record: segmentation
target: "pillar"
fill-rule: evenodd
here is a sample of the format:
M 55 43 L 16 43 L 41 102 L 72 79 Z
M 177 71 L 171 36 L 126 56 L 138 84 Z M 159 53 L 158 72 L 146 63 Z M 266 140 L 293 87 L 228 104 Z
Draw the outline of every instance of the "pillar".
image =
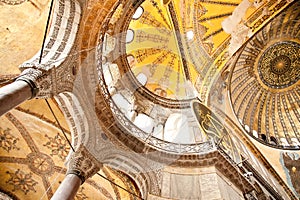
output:
M 1 88 L 0 89 L 0 116 L 28 99 L 35 97 L 39 91 L 39 85 L 38 83 L 42 77 L 43 77 L 48 73 L 43 73 L 41 70 L 32 68 L 26 68 L 20 75 L 16 80 L 16 81 L 12 83 Z
M 8 111 L 25 101 L 33 96 L 32 93 L 32 89 L 30 85 L 27 82 L 23 81 L 15 81 L 15 82 L 0 88 L 0 116 L 4 114 Z
M 47 98 L 53 96 L 52 87 L 54 83 L 51 73 L 55 72 L 55 68 L 47 71 L 42 69 L 34 68 L 25 68 L 15 82 L 12 83 L 0 88 L 0 116 L 2 115 L 11 109 L 17 106 L 23 102 L 27 100 L 35 97 L 42 98 Z
M 56 191 L 53 197 L 51 198 L 54 200 L 73 200 L 79 188 L 82 183 L 81 179 L 76 175 L 74 174 L 67 174 L 65 178 Z
M 65 178 L 51 199 L 52 200 L 70 200 L 74 199 L 79 188 L 82 183 L 86 182 L 84 181 L 98 172 L 102 166 L 89 152 L 82 143 L 77 150 L 72 154 L 70 159 L 68 162 L 68 169 L 67 174 Z

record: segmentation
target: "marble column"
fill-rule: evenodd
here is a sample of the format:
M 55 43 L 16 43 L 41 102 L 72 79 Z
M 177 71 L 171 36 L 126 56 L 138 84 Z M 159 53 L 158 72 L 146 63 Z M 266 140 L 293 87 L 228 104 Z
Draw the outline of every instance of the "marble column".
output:
M 45 74 L 47 74 L 38 69 L 29 68 L 24 70 L 16 80 L 16 81 L 10 84 L 0 88 L 0 116 L 28 99 L 33 98 L 38 94 L 39 90 L 39 84 L 38 84 L 42 78 L 46 77 Z
M 84 181 L 98 172 L 102 166 L 89 152 L 85 147 L 85 146 L 81 144 L 77 150 L 72 154 L 70 159 L 68 162 L 68 169 L 67 174 L 64 180 L 59 187 L 51 199 L 52 200 L 70 200 L 74 199 L 79 188 L 82 183 L 86 182 Z
M 79 188 L 82 183 L 82 181 L 77 175 L 73 174 L 67 174 L 65 178 L 58 188 L 55 193 L 51 199 L 54 200 L 73 200 Z
M 10 84 L 0 88 L 0 116 L 4 114 L 8 111 L 30 98 L 32 97 L 32 89 L 30 85 L 27 82 L 23 81 L 17 81 Z

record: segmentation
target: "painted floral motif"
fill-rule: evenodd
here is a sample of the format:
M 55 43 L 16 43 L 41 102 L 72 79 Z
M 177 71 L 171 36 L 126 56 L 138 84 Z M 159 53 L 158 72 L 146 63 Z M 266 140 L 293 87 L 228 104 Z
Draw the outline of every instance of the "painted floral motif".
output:
M 51 150 L 51 154 L 49 155 L 53 156 L 56 155 L 63 160 L 65 159 L 68 154 L 68 153 L 70 149 L 69 145 L 64 137 L 62 137 L 58 132 L 57 135 L 54 137 L 53 138 L 47 135 L 44 136 L 50 140 L 45 144 L 43 145 L 47 147 L 47 148 Z
M 19 139 L 19 138 L 14 137 L 11 133 L 11 129 L 8 128 L 4 130 L 0 127 L 0 147 L 7 151 L 8 152 L 13 149 L 19 150 L 20 148 L 19 149 L 16 145 Z
M 75 197 L 75 200 L 83 200 L 88 199 L 87 195 L 83 192 L 84 188 L 85 187 L 81 187 L 77 193 Z
M 20 190 L 26 194 L 31 191 L 36 192 L 34 186 L 39 183 L 37 182 L 33 179 L 32 178 L 32 173 L 27 174 L 23 172 L 19 169 L 14 173 L 10 173 L 12 172 L 7 171 L 7 175 L 8 173 L 10 175 L 10 179 L 7 181 L 5 182 L 7 183 L 14 186 L 13 192 L 17 190 Z

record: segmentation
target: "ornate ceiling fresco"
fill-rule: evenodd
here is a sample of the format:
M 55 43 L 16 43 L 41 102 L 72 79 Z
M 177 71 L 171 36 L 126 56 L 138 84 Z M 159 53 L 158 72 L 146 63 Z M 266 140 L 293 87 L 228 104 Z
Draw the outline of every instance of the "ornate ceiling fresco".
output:
M 299 184 L 297 180 L 299 168 L 299 155 L 294 152 L 287 152 L 283 149 L 299 149 L 300 134 L 298 130 L 300 126 L 300 81 L 299 56 L 300 52 L 299 29 L 299 3 L 292 6 L 279 15 L 293 1 L 261 0 L 224 0 L 220 1 L 204 0 L 157 0 L 135 1 L 133 5 L 127 1 L 88 1 L 82 16 L 84 20 L 74 50 L 80 56 L 82 66 L 89 62 L 87 55 L 90 50 L 102 46 L 101 52 L 93 53 L 98 56 L 104 75 L 103 85 L 107 84 L 108 88 L 103 87 L 103 95 L 109 98 L 114 95 L 122 95 L 126 101 L 114 106 L 112 100 L 105 102 L 97 102 L 97 109 L 105 111 L 104 107 L 109 103 L 116 117 L 103 112 L 98 116 L 105 123 L 109 120 L 121 119 L 131 133 L 143 134 L 143 140 L 176 153 L 186 149 L 186 152 L 196 154 L 202 148 L 196 144 L 205 140 L 201 135 L 198 125 L 193 118 L 188 100 L 199 98 L 205 106 L 219 107 L 211 111 L 234 124 L 229 132 L 243 132 L 260 142 L 256 145 L 275 170 L 274 174 L 283 178 L 293 191 L 299 192 Z M 71 148 L 44 100 L 30 100 L 9 112 L 0 118 L 0 199 L 3 192 L 14 199 L 50 199 L 66 174 L 65 160 Z M 41 47 L 49 5 L 49 1 L 18 1 L 0 0 L 0 41 L 0 86 L 20 73 L 17 66 L 32 57 Z M 95 175 L 81 186 L 75 199 L 135 199 L 135 197 L 102 177 Z M 139 196 L 140 192 L 130 177 L 121 172 L 105 166 L 99 173 L 106 178 Z M 68 138 L 71 138 L 70 128 L 55 99 L 48 99 Z M 140 87 L 135 86 L 133 95 L 126 90 L 131 87 L 123 83 L 120 77 L 135 77 Z M 183 126 L 179 130 L 191 133 L 188 137 L 169 137 L 166 133 L 176 133 L 173 121 Z M 141 131 L 139 126 L 146 115 L 153 117 L 153 123 L 160 126 L 147 126 Z M 179 150 L 168 144 L 179 141 L 185 143 L 177 145 Z M 148 134 L 158 133 L 152 141 Z M 173 111 L 177 115 L 168 121 Z M 261 143 L 269 145 L 260 147 Z M 147 102 L 144 97 L 150 97 Z M 129 139 L 122 135 L 120 138 Z M 268 147 L 280 148 L 275 150 Z M 113 129 L 113 123 L 109 128 Z M 182 118 L 179 114 L 187 117 Z
M 0 177 L 0 190 L 14 199 L 50 199 L 64 178 L 67 170 L 64 163 L 70 150 L 70 146 L 65 138 L 47 106 L 46 102 L 41 100 L 32 100 L 23 104 L 0 118 Z M 80 200 L 97 198 L 98 199 L 132 199 L 133 196 L 114 185 L 102 177 L 96 175 L 91 179 L 87 180 L 85 184 L 80 189 L 75 199 Z M 115 171 L 105 167 L 100 172 L 101 175 L 134 193 L 139 194 L 135 190 L 135 186 L 129 177 L 121 172 Z M 70 137 L 70 132 L 61 112 L 54 101 L 50 100 L 50 104 L 59 119 L 61 124 L 64 128 L 65 133 Z
M 131 69 L 136 76 L 141 73 L 147 74 L 148 80 L 146 87 L 152 92 L 164 97 L 176 99 L 180 99 L 189 98 L 191 94 L 187 89 L 189 80 L 199 93 L 202 99 L 207 98 L 207 88 L 206 84 L 210 84 L 213 79 L 223 67 L 226 60 L 263 24 L 263 20 L 257 20 L 257 18 L 265 17 L 266 19 L 284 7 L 284 4 L 275 1 L 261 2 L 239 1 L 164 1 L 164 2 L 152 0 L 143 2 L 137 9 L 128 25 L 128 30 L 123 30 L 126 35 L 126 48 L 127 58 Z M 117 8 L 122 12 L 122 5 Z
M 131 7 L 126 4 L 119 4 L 107 24 L 108 28 L 102 38 L 104 45 L 101 53 L 101 62 L 105 75 L 106 83 L 110 88 L 111 96 L 116 94 L 113 88 L 121 90 L 120 94 L 130 105 L 128 109 L 122 112 L 128 112 L 135 109 L 135 103 L 139 98 L 135 90 L 141 91 L 142 95 L 155 96 L 152 101 L 165 102 L 164 106 L 170 105 L 173 100 L 182 100 L 198 97 L 207 104 L 212 103 L 216 93 L 220 103 L 226 94 L 226 88 L 230 87 L 230 96 L 235 114 L 243 127 L 252 135 L 259 135 L 263 142 L 282 148 L 299 148 L 299 134 L 297 128 L 299 124 L 299 108 L 297 104 L 299 84 L 299 62 L 297 57 L 299 53 L 298 20 L 297 9 L 290 8 L 278 17 L 278 13 L 288 5 L 284 1 L 250 2 L 245 0 L 237 2 L 227 1 L 206 1 L 202 2 L 168 1 L 143 1 Z M 140 84 L 144 85 L 147 90 L 136 87 L 131 89 L 125 79 L 132 76 L 132 72 Z M 138 107 L 142 108 L 136 114 L 143 112 L 149 115 L 145 103 L 141 102 Z M 229 82 L 228 80 L 230 68 L 235 68 Z M 282 94 L 288 94 L 281 100 L 277 98 Z M 270 18 L 274 19 L 271 23 L 265 24 Z M 240 48 L 243 53 L 234 53 Z M 256 82 L 248 77 L 257 77 Z M 226 105 L 222 105 L 221 109 L 227 109 Z M 277 112 L 280 118 L 274 117 Z M 118 48 L 118 52 L 111 51 Z M 263 91 L 255 96 L 259 90 Z M 188 106 L 185 102 L 181 106 Z M 261 116 L 255 121 L 257 115 Z M 107 76 L 111 76 L 109 81 Z
M 246 132 L 256 139 L 271 146 L 281 148 L 291 148 L 299 149 L 300 141 L 300 135 L 299 131 L 300 123 L 300 92 L 300 62 L 299 58 L 300 50 L 299 27 L 299 19 L 298 12 L 300 7 L 297 3 L 286 12 L 276 17 L 272 22 L 265 26 L 244 45 L 233 64 L 234 68 L 231 79 L 230 90 L 232 106 L 239 121 L 244 128 Z
M 69 154 L 70 146 L 61 131 L 55 119 L 44 100 L 35 99 L 26 102 L 16 108 L 10 112 L 0 117 L 0 199 L 50 199 L 64 178 L 67 170 L 65 164 L 66 156 Z M 0 86 L 4 85 L 20 74 L 18 66 L 36 54 L 41 47 L 49 8 L 49 1 L 7 1 L 3 0 L 0 5 L 0 34 L 1 38 L 0 53 Z M 93 199 L 134 199 L 134 196 L 125 191 L 125 189 L 139 196 L 139 194 L 134 183 L 128 176 L 121 172 L 105 167 L 99 172 L 101 176 L 96 175 L 91 179 L 87 180 L 80 188 L 75 198 L 76 200 Z M 49 99 L 50 105 L 69 139 L 71 136 L 68 125 L 61 111 L 54 99 Z M 108 181 L 110 180 L 124 188 L 120 188 Z
M 285 149 L 299 149 L 299 142 L 296 129 L 299 125 L 299 108 L 297 103 L 299 83 L 298 74 L 299 62 L 297 58 L 299 41 L 298 30 L 299 18 L 297 6 L 291 6 L 282 13 L 281 18 L 277 16 L 291 1 L 259 1 L 252 2 L 246 1 L 232 2 L 204 1 L 200 3 L 196 3 L 169 1 L 146 1 L 132 6 L 125 3 L 118 5 L 107 24 L 108 28 L 102 36 L 103 48 L 99 55 L 102 70 L 105 75 L 104 80 L 109 88 L 105 93 L 105 97 L 116 95 L 123 96 L 126 103 L 122 104 L 117 98 L 113 99 L 116 105 L 110 104 L 112 110 L 121 124 L 131 124 L 127 120 L 135 123 L 137 115 L 145 114 L 150 117 L 154 124 L 162 124 L 167 126 L 169 113 L 177 111 L 160 108 L 157 103 L 173 109 L 181 108 L 180 114 L 189 116 L 184 110 L 188 107 L 186 99 L 198 97 L 206 104 L 215 108 L 216 112 L 224 112 L 242 126 L 245 132 L 252 136 L 261 130 L 258 141 L 274 147 Z M 185 141 L 182 137 L 178 140 L 166 139 L 163 134 L 167 135 L 167 128 L 163 128 L 162 135 L 155 133 L 156 127 L 152 131 L 136 123 L 138 127 L 160 139 L 171 142 L 179 142 L 183 147 L 185 143 L 196 143 L 203 140 L 198 132 L 188 131 L 193 136 L 184 135 L 195 139 Z M 147 141 L 158 148 L 166 148 L 171 151 L 180 152 L 186 149 L 178 150 L 152 138 L 128 125 L 133 135 Z M 274 103 L 276 110 L 271 111 L 272 100 L 263 98 L 263 96 L 279 96 L 283 90 L 296 94 L 288 100 L 287 96 L 284 102 L 278 101 Z M 261 85 L 252 83 L 248 76 L 252 71 L 247 69 L 248 65 L 256 69 L 256 77 Z M 146 90 L 137 86 L 131 86 L 128 82 L 133 73 L 138 83 L 145 86 Z M 278 78 L 269 79 L 274 73 L 285 79 L 278 85 Z M 147 102 L 141 95 L 150 99 L 151 95 L 156 97 L 151 100 L 157 104 L 155 105 Z M 189 20 L 196 23 L 187 28 L 186 25 Z M 282 166 L 278 166 L 278 172 L 284 174 Z M 274 158 L 274 163 L 279 163 L 279 157 Z M 258 93 L 261 86 L 266 92 Z M 275 127 L 276 131 L 269 129 L 271 125 Z M 265 125 L 265 120 L 269 120 L 270 125 Z M 119 49 L 115 54 L 111 51 L 115 49 Z M 194 127 L 188 119 L 189 127 Z M 260 128 L 249 127 L 254 124 Z M 267 128 L 268 136 L 263 133 Z M 130 111 L 135 111 L 135 115 L 131 115 Z M 261 52 L 256 52 L 261 45 Z M 177 105 L 174 100 L 181 100 Z M 290 100 L 293 105 L 286 105 Z M 235 70 L 239 70 L 239 74 L 235 74 Z M 289 142 L 283 143 L 287 137 Z M 125 104 L 130 104 L 127 109 Z M 274 20 L 267 24 L 270 19 Z M 228 103 L 231 99 L 232 105 Z

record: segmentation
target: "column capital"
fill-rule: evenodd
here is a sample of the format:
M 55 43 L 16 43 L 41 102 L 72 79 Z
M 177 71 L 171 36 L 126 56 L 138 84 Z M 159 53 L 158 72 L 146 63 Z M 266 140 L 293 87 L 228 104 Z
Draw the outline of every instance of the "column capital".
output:
M 82 143 L 77 150 L 72 154 L 70 159 L 68 162 L 68 169 L 67 174 L 74 174 L 78 176 L 81 179 L 82 183 L 87 179 L 89 178 L 98 172 L 102 166 L 102 164 L 92 155 L 91 154 Z
M 32 96 L 31 98 L 49 98 L 53 96 L 54 95 L 53 90 L 53 86 L 54 82 L 53 80 L 53 76 L 55 73 L 55 68 L 53 68 L 49 70 L 44 70 L 38 67 L 34 67 L 30 68 L 25 68 L 20 75 L 16 80 L 17 81 L 24 81 L 29 84 L 31 88 Z

